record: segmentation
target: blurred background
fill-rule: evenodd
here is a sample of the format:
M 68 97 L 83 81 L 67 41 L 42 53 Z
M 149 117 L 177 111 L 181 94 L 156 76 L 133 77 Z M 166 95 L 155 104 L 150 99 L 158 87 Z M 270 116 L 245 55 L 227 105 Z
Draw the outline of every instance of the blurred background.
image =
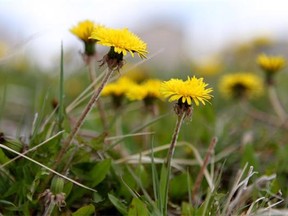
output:
M 284 0 L 265 1 L 255 0 L 198 0 L 120 0 L 108 0 L 104 1 L 88 0 L 61 0 L 57 1 L 21 0 L 0 0 L 0 119 L 2 118 L 0 129 L 11 134 L 21 131 L 21 135 L 29 133 L 32 122 L 36 114 L 46 109 L 52 109 L 49 102 L 58 97 L 60 62 L 60 53 L 61 41 L 64 48 L 65 106 L 75 99 L 90 83 L 84 63 L 80 54 L 84 48 L 81 41 L 69 32 L 70 28 L 87 19 L 114 28 L 127 28 L 138 35 L 147 43 L 149 52 L 148 60 L 138 65 L 138 71 L 134 74 L 143 74 L 162 79 L 168 79 L 172 77 L 185 78 L 189 75 L 203 76 L 210 86 L 215 89 L 213 106 L 217 111 L 225 103 L 217 98 L 218 78 L 224 73 L 243 71 L 260 71 L 255 62 L 257 55 L 262 52 L 275 55 L 282 55 L 287 58 L 288 12 L 287 14 L 288 2 Z M 133 59 L 128 54 L 125 58 L 128 64 L 142 61 L 138 57 Z M 286 86 L 285 72 L 278 79 Z M 280 93 L 286 97 L 286 89 Z M 98 46 L 100 53 L 103 47 Z
M 148 44 L 150 55 L 158 53 L 151 61 L 165 70 L 175 70 L 179 63 L 188 63 L 193 59 L 199 61 L 206 61 L 223 49 L 233 46 L 237 43 L 243 43 L 259 37 L 263 37 L 279 41 L 287 40 L 288 16 L 287 10 L 288 2 L 284 0 L 265 1 L 257 0 L 243 0 L 239 1 L 223 0 L 148 0 L 144 1 L 136 0 L 108 0 L 104 1 L 86 0 L 61 0 L 57 1 L 21 0 L 0 0 L 0 41 L 2 61 L 11 55 L 20 54 L 28 58 L 35 64 L 43 68 L 55 68 L 55 61 L 59 55 L 61 41 L 63 41 L 65 51 L 82 50 L 82 44 L 68 30 L 82 20 L 89 19 L 104 25 L 117 28 L 127 27 L 133 32 L 137 33 Z

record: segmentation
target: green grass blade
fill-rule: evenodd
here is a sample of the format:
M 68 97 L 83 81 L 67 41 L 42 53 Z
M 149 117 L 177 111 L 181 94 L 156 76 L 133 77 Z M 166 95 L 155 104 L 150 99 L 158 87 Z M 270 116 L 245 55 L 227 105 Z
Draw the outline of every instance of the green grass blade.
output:
M 157 198 L 157 205 L 160 210 L 161 208 L 160 202 L 161 203 L 159 199 L 159 184 L 158 173 L 156 167 L 156 165 L 154 159 L 154 142 L 153 140 L 155 139 L 152 139 L 151 146 L 151 161 L 152 177 L 153 187 L 154 197 L 155 201 Z
M 116 197 L 111 194 L 108 194 L 108 197 L 111 202 L 117 209 L 122 215 L 128 215 L 128 210 L 127 206 L 126 206 Z
M 63 42 L 61 42 L 61 52 L 60 69 L 60 76 L 59 93 L 59 98 L 58 115 L 58 131 L 61 131 L 62 129 L 62 124 L 64 117 L 64 106 L 63 102 L 64 98 L 64 61 L 63 46 Z
M 37 113 L 35 114 L 35 118 L 33 124 L 32 131 L 31 142 L 33 142 L 35 138 L 35 137 L 38 133 L 39 132 L 41 123 L 44 118 L 44 111 L 46 106 L 46 102 L 48 98 L 49 91 L 47 91 L 47 92 L 44 99 L 43 104 L 41 108 L 41 110 L 39 114 Z

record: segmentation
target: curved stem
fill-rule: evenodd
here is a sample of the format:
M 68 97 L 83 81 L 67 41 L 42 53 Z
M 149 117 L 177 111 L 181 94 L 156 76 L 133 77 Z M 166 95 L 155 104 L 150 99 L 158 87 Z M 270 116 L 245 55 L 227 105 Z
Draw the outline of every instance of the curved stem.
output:
M 269 98 L 274 110 L 278 116 L 281 120 L 283 122 L 285 122 L 287 119 L 287 114 L 283 106 L 280 101 L 275 89 L 275 87 L 270 85 L 268 88 L 268 90 Z
M 163 215 L 167 215 L 168 196 L 169 187 L 169 183 L 171 171 L 171 164 L 175 149 L 179 133 L 183 122 L 186 116 L 186 112 L 183 112 L 182 114 L 178 116 L 178 117 L 174 131 L 171 142 L 168 152 L 165 164 L 165 167 L 167 171 L 166 175 L 164 192 L 163 197 L 164 198 L 163 203 Z
M 169 170 L 171 167 L 171 163 L 174 153 L 177 141 L 181 126 L 185 117 L 186 117 L 186 112 L 183 112 L 182 115 L 178 116 L 178 117 L 175 128 L 172 138 L 171 143 L 169 148 L 168 153 L 166 160 L 166 166 Z

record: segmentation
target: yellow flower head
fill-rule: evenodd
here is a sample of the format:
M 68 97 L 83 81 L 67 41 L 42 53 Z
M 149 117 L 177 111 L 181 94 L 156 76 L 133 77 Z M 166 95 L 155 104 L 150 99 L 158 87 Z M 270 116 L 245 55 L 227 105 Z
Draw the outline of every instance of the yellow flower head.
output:
M 146 81 L 142 84 L 143 87 L 146 91 L 147 92 L 146 97 L 157 98 L 161 99 L 162 97 L 161 93 L 160 92 L 160 87 L 162 82 L 160 80 L 154 79 L 150 79 Z
M 101 93 L 102 96 L 116 96 L 120 97 L 126 94 L 130 87 L 136 84 L 133 81 L 126 77 L 121 77 L 121 78 L 116 81 L 117 82 L 110 83 L 106 85 Z
M 147 93 L 145 89 L 140 85 L 142 84 L 139 84 L 135 83 L 135 84 L 130 86 L 130 87 L 126 93 L 127 98 L 132 101 L 139 100 L 143 100 L 145 97 Z
M 257 61 L 258 65 L 266 72 L 269 73 L 273 73 L 277 72 L 282 69 L 285 65 L 285 61 L 284 57 L 280 56 L 268 56 L 264 54 L 262 54 L 258 56 Z
M 96 25 L 95 23 L 89 20 L 85 20 L 78 23 L 79 24 L 75 26 L 70 29 L 70 32 L 75 35 L 80 39 L 85 42 L 87 42 L 91 40 L 89 37 L 90 37 Z
M 91 35 L 94 29 L 94 28 L 99 27 L 100 29 L 100 27 L 104 28 L 104 26 L 96 24 L 93 22 L 89 20 L 84 20 L 86 21 L 79 22 L 78 25 L 75 26 L 70 29 L 70 32 L 75 35 L 84 42 L 85 51 L 85 55 L 89 56 L 93 56 L 95 53 L 95 43 L 98 41 L 90 38 Z M 86 63 L 88 63 L 88 60 L 89 59 L 85 59 L 83 60 L 87 61 Z
M 243 98 L 251 98 L 259 96 L 263 93 L 263 83 L 261 79 L 257 76 L 251 73 L 247 73 L 241 72 L 243 73 L 238 73 L 230 74 L 223 76 L 219 84 L 219 89 L 223 96 L 229 98 L 236 98 L 234 99 Z
M 152 99 L 161 98 L 160 89 L 161 81 L 156 79 L 150 79 L 141 84 L 136 84 L 129 89 L 126 95 L 130 100 L 137 100 Z
M 133 58 L 134 57 L 134 53 L 136 53 L 142 58 L 146 58 L 147 50 L 147 46 L 139 37 L 132 33 L 126 28 L 122 29 L 102 28 L 95 28 L 90 38 L 98 41 L 98 44 L 105 46 L 113 47 L 115 53 L 122 54 L 124 57 L 129 51 Z
M 190 106 L 192 105 L 192 100 L 197 106 L 201 103 L 200 102 L 205 106 L 205 102 L 209 102 L 209 100 L 213 97 L 210 93 L 213 91 L 212 88 L 205 88 L 209 85 L 205 83 L 204 83 L 202 78 L 197 79 L 194 75 L 192 78 L 188 77 L 189 78 L 185 81 L 178 79 L 172 79 L 168 81 L 166 81 L 161 84 L 160 91 L 162 95 L 166 98 L 169 98 L 169 102 L 174 101 L 178 101 L 178 103 L 181 103 L 186 104 Z

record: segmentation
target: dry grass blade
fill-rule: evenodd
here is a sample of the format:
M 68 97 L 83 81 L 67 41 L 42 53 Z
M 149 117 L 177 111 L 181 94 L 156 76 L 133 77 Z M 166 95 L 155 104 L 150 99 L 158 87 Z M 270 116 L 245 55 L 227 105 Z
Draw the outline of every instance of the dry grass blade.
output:
M 248 164 L 246 163 L 243 169 L 238 171 L 237 176 L 236 174 L 235 182 L 231 190 L 230 191 L 229 195 L 226 201 L 226 203 L 224 207 L 223 212 L 226 213 L 228 211 L 229 205 L 231 201 L 233 196 L 239 187 L 239 184 L 243 175 L 244 175 L 244 173 L 247 168 Z
M 196 200 L 196 196 L 200 187 L 203 177 L 204 172 L 207 167 L 208 164 L 213 153 L 217 142 L 217 138 L 215 136 L 211 141 L 210 145 L 209 146 L 208 151 L 205 157 L 204 161 L 198 174 L 192 191 L 192 201 L 193 203 L 197 203 Z M 214 188 L 211 189 L 214 190 Z
M 105 138 L 105 141 L 111 141 L 120 139 L 130 137 L 140 136 L 151 135 L 156 134 L 153 132 L 140 132 L 142 133 L 137 133 L 129 134 L 118 136 L 109 137 Z
M 257 172 L 253 172 L 253 167 L 250 167 L 249 171 L 246 178 L 242 181 L 236 181 L 239 183 L 234 185 L 233 190 L 230 192 L 234 191 L 233 196 L 237 190 L 237 194 L 236 197 L 232 200 L 229 195 L 229 198 L 226 203 L 227 207 L 227 211 L 223 213 L 226 215 L 231 215 L 235 212 L 234 211 L 238 209 L 242 206 L 244 206 L 247 201 L 252 195 L 255 188 L 259 190 L 260 189 L 264 188 L 267 184 L 276 178 L 276 175 L 264 176 L 262 176 L 255 181 L 256 182 L 249 185 L 248 184 L 250 178 Z M 254 204 L 260 201 L 260 200 L 265 197 L 261 197 L 251 204 L 250 209 L 248 212 L 253 210 L 251 210 Z M 243 176 L 243 171 L 242 174 L 240 177 Z M 242 170 L 244 171 L 245 169 Z

